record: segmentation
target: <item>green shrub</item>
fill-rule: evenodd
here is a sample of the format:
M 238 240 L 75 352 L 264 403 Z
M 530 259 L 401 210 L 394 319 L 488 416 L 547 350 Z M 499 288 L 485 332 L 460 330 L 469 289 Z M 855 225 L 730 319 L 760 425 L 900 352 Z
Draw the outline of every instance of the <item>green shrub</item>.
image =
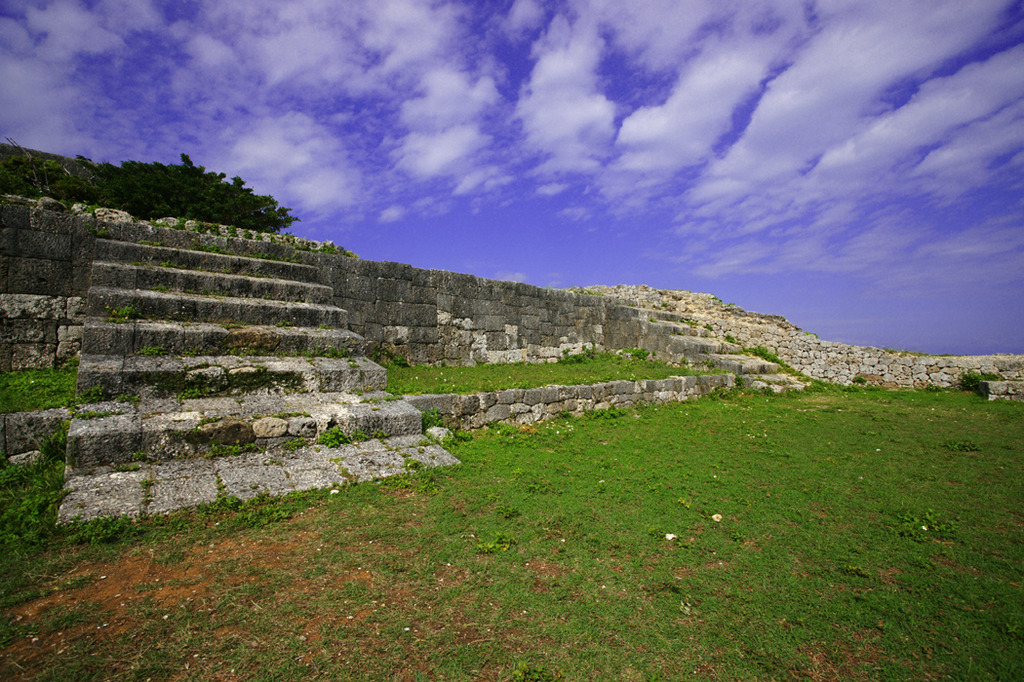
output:
M 342 432 L 339 426 L 335 426 L 323 432 L 318 440 L 318 443 L 327 447 L 338 447 L 342 445 L 350 444 L 352 440 L 349 436 Z
M 776 354 L 766 347 L 762 346 L 755 346 L 757 347 L 745 349 L 745 352 L 763 359 L 769 362 L 772 362 L 778 364 L 784 364 L 783 362 Z
M 960 388 L 965 391 L 976 392 L 980 391 L 980 381 L 995 381 L 1001 379 L 998 375 L 987 373 L 966 372 L 961 377 L 959 383 Z
M 584 363 L 594 359 L 597 357 L 596 349 L 594 345 L 584 345 L 580 353 L 574 354 L 568 349 L 564 349 L 562 357 L 557 362 L 565 364 L 580 363 Z
M 32 197 L 49 196 L 67 202 L 78 202 L 121 209 L 142 220 L 150 220 L 170 216 L 211 223 L 226 224 L 259 232 L 278 232 L 297 220 L 271 196 L 257 195 L 237 176 L 228 181 L 223 173 L 208 172 L 203 166 L 195 166 L 187 154 L 181 154 L 181 165 L 124 161 L 118 166 L 108 163 L 95 165 L 89 179 L 72 175 L 57 162 L 24 156 L 12 157 L 0 163 L 0 193 L 14 194 Z
M 23 156 L 15 156 L 0 162 L 0 194 L 11 194 L 29 197 L 49 196 L 61 201 L 75 201 L 90 204 L 95 203 L 98 196 L 98 190 L 95 185 L 82 178 L 72 175 L 56 161 Z
M 422 412 L 422 431 L 425 433 L 429 428 L 436 427 L 445 427 L 444 421 L 438 409 L 436 408 Z

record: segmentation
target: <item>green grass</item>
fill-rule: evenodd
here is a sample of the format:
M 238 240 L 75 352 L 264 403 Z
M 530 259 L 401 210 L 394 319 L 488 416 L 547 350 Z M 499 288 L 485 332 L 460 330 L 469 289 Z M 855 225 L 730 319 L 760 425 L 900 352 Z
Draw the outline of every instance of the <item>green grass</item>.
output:
M 945 391 L 822 390 L 776 397 L 745 395 L 553 420 L 533 427 L 494 427 L 449 445 L 463 465 L 344 488 L 241 504 L 229 498 L 207 508 L 138 522 L 111 521 L 57 530 L 46 519 L 22 534 L 25 515 L 4 513 L 0 642 L 10 674 L 56 679 L 286 679 L 316 676 L 326 679 L 675 679 L 1021 679 L 1024 670 L 1024 406 Z M 9 487 L 0 479 L 4 509 L 17 507 L 25 480 Z M 56 461 L 37 470 L 38 477 L 61 466 Z
M 0 373 L 0 413 L 6 413 L 47 409 L 58 407 L 65 407 L 75 404 L 75 387 L 78 364 L 76 360 L 59 369 L 45 369 Z
M 610 353 L 598 353 L 593 357 L 575 361 L 551 363 L 525 363 L 482 365 L 471 367 L 413 366 L 408 367 L 386 364 L 388 375 L 387 391 L 395 394 L 470 393 L 483 392 L 509 388 L 533 388 L 551 385 L 568 385 L 589 384 L 617 380 L 663 379 L 672 376 L 714 373 L 707 370 L 700 371 L 653 361 L 625 357 Z M 584 356 L 570 356 L 570 361 Z

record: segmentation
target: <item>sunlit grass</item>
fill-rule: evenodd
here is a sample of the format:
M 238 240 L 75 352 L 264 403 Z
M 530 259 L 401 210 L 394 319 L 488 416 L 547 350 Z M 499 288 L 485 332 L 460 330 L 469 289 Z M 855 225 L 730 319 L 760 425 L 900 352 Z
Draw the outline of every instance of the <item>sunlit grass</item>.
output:
M 37 369 L 0 373 L 0 413 L 6 413 L 37 410 L 68 406 L 74 403 L 78 362 L 74 361 L 59 369 Z
M 602 412 L 525 427 L 494 426 L 447 445 L 464 464 L 370 484 L 242 504 L 231 501 L 169 517 L 60 530 L 45 542 L 7 544 L 0 577 L 6 586 L 0 632 L 7 669 L 51 679 L 163 678 L 494 679 L 659 679 L 1020 679 L 1024 673 L 1024 601 L 1021 589 L 1024 558 L 1024 405 L 989 403 L 967 393 L 828 390 L 770 398 L 753 395 Z

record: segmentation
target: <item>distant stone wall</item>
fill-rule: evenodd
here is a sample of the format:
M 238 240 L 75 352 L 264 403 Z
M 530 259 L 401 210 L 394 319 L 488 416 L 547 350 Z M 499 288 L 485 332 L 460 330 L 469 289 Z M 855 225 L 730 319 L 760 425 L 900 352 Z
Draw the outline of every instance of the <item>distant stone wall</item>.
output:
M 964 373 L 995 374 L 1006 380 L 1024 380 L 1024 355 L 951 356 L 898 352 L 821 340 L 816 335 L 803 331 L 782 317 L 746 311 L 732 304 L 725 303 L 710 294 L 660 290 L 644 286 L 594 287 L 588 290 L 621 304 L 637 307 L 666 318 L 679 318 L 708 329 L 721 339 L 731 339 L 745 348 L 762 346 L 772 351 L 782 360 L 807 376 L 832 383 L 848 385 L 856 380 L 871 385 L 892 387 L 957 386 Z

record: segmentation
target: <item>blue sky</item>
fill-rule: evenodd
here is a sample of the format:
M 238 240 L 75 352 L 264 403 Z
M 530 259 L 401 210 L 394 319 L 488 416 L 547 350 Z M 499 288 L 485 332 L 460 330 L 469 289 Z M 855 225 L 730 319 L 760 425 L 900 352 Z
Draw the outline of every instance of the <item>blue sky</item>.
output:
M 182 151 L 209 169 L 237 176 L 294 210 L 296 235 L 334 241 L 366 257 L 555 287 L 622 283 L 710 292 L 750 310 L 781 315 L 831 341 L 949 353 L 1024 352 L 1024 7 L 1020 1 L 867 0 L 849 1 L 505 0 L 453 2 L 418 0 L 220 0 L 216 2 L 128 0 L 5 0 L 0 11 L 0 135 L 27 147 L 115 162 L 127 159 L 176 163 Z

